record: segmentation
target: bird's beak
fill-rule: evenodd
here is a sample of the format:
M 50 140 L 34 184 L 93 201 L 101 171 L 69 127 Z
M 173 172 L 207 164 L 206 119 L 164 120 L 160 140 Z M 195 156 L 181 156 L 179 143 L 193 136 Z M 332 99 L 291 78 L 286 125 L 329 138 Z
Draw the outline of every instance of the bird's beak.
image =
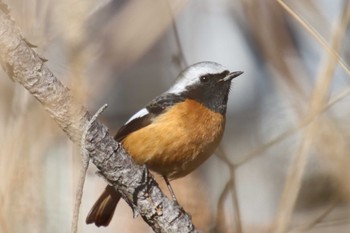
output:
M 219 80 L 219 82 L 223 82 L 230 81 L 236 77 L 240 76 L 240 75 L 244 73 L 241 71 L 234 71 L 236 72 L 232 72 L 228 74 L 228 75 L 223 78 Z

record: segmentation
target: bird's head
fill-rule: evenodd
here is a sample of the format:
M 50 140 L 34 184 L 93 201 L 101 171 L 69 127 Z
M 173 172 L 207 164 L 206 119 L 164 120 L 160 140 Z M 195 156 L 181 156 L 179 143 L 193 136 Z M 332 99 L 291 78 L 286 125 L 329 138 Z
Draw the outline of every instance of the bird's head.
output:
M 214 111 L 219 112 L 225 115 L 227 101 L 232 79 L 244 73 L 240 71 L 231 72 L 225 67 L 217 63 L 213 62 L 201 62 L 190 66 L 180 73 L 175 83 L 167 92 L 185 97 L 191 99 L 195 100 Z

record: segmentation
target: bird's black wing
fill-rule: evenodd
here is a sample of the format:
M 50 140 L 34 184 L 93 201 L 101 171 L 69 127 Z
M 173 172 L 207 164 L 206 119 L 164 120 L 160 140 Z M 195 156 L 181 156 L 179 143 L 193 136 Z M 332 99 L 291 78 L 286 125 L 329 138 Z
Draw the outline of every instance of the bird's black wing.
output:
M 146 108 L 142 110 L 144 112 L 140 116 L 132 117 L 126 124 L 121 127 L 117 133 L 114 138 L 118 141 L 122 141 L 127 135 L 144 127 L 152 123 L 153 119 L 157 116 L 162 113 L 170 107 L 177 103 L 184 101 L 186 98 L 175 94 L 166 93 L 157 97 L 150 102 L 146 107 Z M 138 113 L 134 114 L 137 115 Z
M 162 113 L 167 109 L 172 106 L 176 104 L 185 100 L 185 97 L 178 95 L 170 93 L 166 93 L 168 94 L 164 94 L 157 97 L 147 105 L 146 109 L 150 112 L 156 115 L 158 115 Z
M 126 124 L 121 127 L 117 133 L 114 138 L 115 140 L 120 142 L 121 141 L 129 134 L 142 128 L 150 124 L 151 124 L 153 117 L 154 117 L 153 114 L 149 113 L 146 112 L 144 115 L 140 116 L 128 121 Z M 145 109 L 144 109 L 144 110 L 148 111 Z

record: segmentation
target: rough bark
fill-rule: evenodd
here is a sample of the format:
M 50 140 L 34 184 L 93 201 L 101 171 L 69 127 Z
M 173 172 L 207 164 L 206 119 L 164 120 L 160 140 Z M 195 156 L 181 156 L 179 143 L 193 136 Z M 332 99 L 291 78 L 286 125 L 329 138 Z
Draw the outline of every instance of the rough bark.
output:
M 149 173 L 145 166 L 140 166 L 134 163 L 122 147 L 109 135 L 107 127 L 95 120 L 88 132 L 85 143 L 91 159 L 107 182 L 115 187 L 134 210 L 137 211 L 155 232 L 197 232 L 192 222 L 190 217 L 181 207 L 177 206 L 162 193 L 157 184 Z M 0 60 L 4 69 L 11 78 L 25 87 L 43 106 L 57 123 L 73 142 L 79 144 L 85 128 L 91 116 L 72 96 L 71 92 L 60 82 L 48 68 L 38 54 L 32 49 L 30 44 L 21 36 L 20 30 L 16 27 L 15 23 L 9 16 L 5 5 L 0 0 Z

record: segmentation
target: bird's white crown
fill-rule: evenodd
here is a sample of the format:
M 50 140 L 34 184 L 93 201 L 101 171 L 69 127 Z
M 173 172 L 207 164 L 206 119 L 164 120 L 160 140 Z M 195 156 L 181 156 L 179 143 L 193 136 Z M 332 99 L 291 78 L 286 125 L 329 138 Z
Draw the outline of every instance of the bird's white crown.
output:
M 186 88 L 190 86 L 200 82 L 199 79 L 202 76 L 208 74 L 216 74 L 221 73 L 228 69 L 220 64 L 214 62 L 210 62 L 206 61 L 207 62 L 200 62 L 192 65 L 188 67 L 183 71 L 180 73 L 175 83 L 167 92 L 168 93 L 172 93 L 177 94 L 182 92 L 186 90 Z

